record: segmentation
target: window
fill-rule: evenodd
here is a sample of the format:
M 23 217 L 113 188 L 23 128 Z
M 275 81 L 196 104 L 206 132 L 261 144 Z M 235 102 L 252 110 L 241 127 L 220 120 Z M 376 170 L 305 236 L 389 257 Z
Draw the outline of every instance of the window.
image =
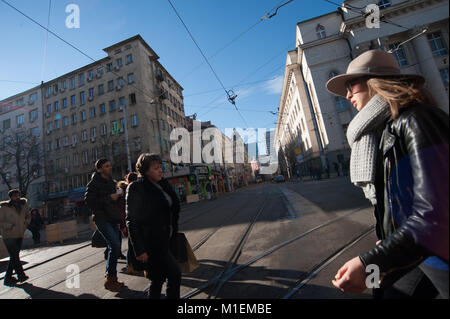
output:
M 89 97 L 94 97 L 95 96 L 95 92 L 94 88 L 90 88 L 89 91 Z
M 78 136 L 79 135 L 75 134 L 73 135 L 72 136 L 72 144 L 77 144 L 78 140 Z
M 47 113 L 51 113 L 52 111 L 52 106 L 53 105 L 49 104 L 47 106 Z
M 95 162 L 98 158 L 98 152 L 97 148 L 93 148 L 92 151 L 92 161 Z
M 442 37 L 442 36 L 441 32 L 435 32 L 427 35 L 428 41 L 434 57 L 436 57 L 443 56 L 448 54 L 446 46 Z
M 131 54 L 130 54 L 126 56 L 126 64 L 132 63 L 133 62 L 133 58 Z
M 118 66 L 119 68 L 123 66 L 122 58 L 120 58 L 116 60 L 117 64 L 117 68 Z
M 81 118 L 82 122 L 83 121 L 87 120 L 87 117 L 86 112 L 87 111 L 83 110 L 80 112 Z
M 100 95 L 104 94 L 104 85 L 102 84 L 101 83 L 98 87 L 98 94 Z
M 119 124 L 117 121 L 113 121 L 111 125 L 111 133 L 112 135 L 116 135 L 118 134 L 120 129 Z
M 59 149 L 61 146 L 61 142 L 60 138 L 56 138 L 56 149 Z
M 124 110 L 122 109 L 125 108 L 126 104 L 125 102 L 125 98 L 124 97 L 120 97 L 119 100 L 120 110 Z
M 48 131 L 52 131 L 53 129 L 53 125 L 51 121 L 49 124 L 48 122 Z
M 106 124 L 102 124 L 101 127 L 101 135 L 103 136 L 107 134 L 107 128 Z
M 29 116 L 29 122 L 34 122 L 38 117 L 38 109 L 34 109 L 30 111 Z
M 55 129 L 59 129 L 60 127 L 60 120 L 58 119 L 56 120 L 55 121 Z
M 407 66 L 408 64 L 404 50 L 402 46 L 398 48 L 399 42 L 392 44 L 389 45 L 389 49 L 396 50 L 392 53 L 396 59 L 399 66 Z
M 445 88 L 448 93 L 449 85 L 449 69 L 447 68 L 444 69 L 441 69 L 440 72 L 441 78 L 443 82 Z
M 63 116 L 63 126 L 66 127 L 69 125 L 69 119 L 66 115 L 64 118 Z
M 335 99 L 335 101 L 338 112 L 347 110 L 349 106 L 347 100 L 342 97 L 338 96 L 336 96 Z
M 109 106 L 110 112 L 112 112 L 116 110 L 116 104 L 115 100 L 113 100 L 109 102 Z
M 106 112 L 106 107 L 104 103 L 99 106 L 100 110 L 100 115 L 104 115 Z
M 99 77 L 103 75 L 103 67 L 101 67 L 97 69 L 97 74 Z
M 73 78 L 70 78 L 70 89 L 74 89 L 75 87 L 75 77 L 71 77 Z
M 96 127 L 92 127 L 91 130 L 91 137 L 95 137 L 94 138 L 97 136 L 96 133 Z
M 140 137 L 138 137 L 134 139 L 134 145 L 136 150 L 141 150 L 141 141 Z
M 46 97 L 50 96 L 52 92 L 52 87 L 50 86 L 48 87 L 47 88 Z
M 71 97 L 71 107 L 76 107 L 76 97 L 77 96 L 73 95 Z
M 54 84 L 53 87 L 53 91 L 56 93 L 58 93 L 58 84 Z
M 31 135 L 37 137 L 39 137 L 39 128 L 37 127 L 33 128 L 30 130 Z
M 69 144 L 69 137 L 68 136 L 64 136 L 63 141 L 64 146 L 68 146 Z
M 80 93 L 80 105 L 84 105 L 85 103 L 85 92 L 83 91 L 81 92 Z
M 87 131 L 85 130 L 83 130 L 81 134 L 82 140 L 82 141 L 86 141 L 87 139 Z
M 129 74 L 128 75 L 128 84 L 130 84 L 134 83 L 134 75 L 135 74 L 131 73 Z
M 50 151 L 54 150 L 53 149 L 53 143 L 54 142 L 50 141 L 49 140 L 47 150 Z
M 108 82 L 108 91 L 113 91 L 114 89 L 114 81 L 112 80 Z
M 68 106 L 67 102 L 67 98 L 63 98 L 63 108 L 66 108 Z
M 381 9 L 383 9 L 391 6 L 391 2 L 388 0 L 382 0 L 378 2 L 378 7 Z
M 123 77 L 119 77 L 118 80 L 118 85 L 120 86 L 124 86 L 124 81 Z
M 37 101 L 38 97 L 38 94 L 37 93 L 33 93 L 29 95 L 29 101 L 33 103 Z
M 75 112 L 73 115 L 72 113 L 72 123 L 73 125 L 77 123 L 77 117 Z
M 55 101 L 54 104 L 54 108 L 55 112 L 59 111 L 60 109 L 59 105 L 59 101 Z
M 95 107 L 91 107 L 90 110 L 90 118 L 94 118 L 96 115 Z
M 79 86 L 85 85 L 84 84 L 85 80 L 84 75 L 85 74 L 79 74 Z
M 126 119 L 122 118 L 120 120 L 120 132 L 123 132 L 124 130 L 125 124 L 125 120 Z
M 3 130 L 8 129 L 11 127 L 11 120 L 9 119 L 5 119 L 7 120 L 3 120 Z
M 24 114 L 19 114 L 21 115 L 16 116 L 16 121 L 17 127 L 21 127 L 24 123 Z
M 93 70 L 89 70 L 88 73 L 88 79 L 91 80 L 94 78 L 94 74 Z
M 135 93 L 133 93 L 129 95 L 130 106 L 131 105 L 137 104 L 136 103 L 136 98 Z
M 66 89 L 67 88 L 67 84 L 65 80 L 63 82 L 62 80 L 62 85 L 61 85 L 63 89 Z
M 88 156 L 88 151 L 86 150 L 87 151 L 83 151 L 83 164 L 88 164 L 88 159 L 89 161 Z
M 318 24 L 316 28 L 316 34 L 318 38 L 318 39 L 322 39 L 326 37 L 326 34 L 325 27 L 319 24 Z

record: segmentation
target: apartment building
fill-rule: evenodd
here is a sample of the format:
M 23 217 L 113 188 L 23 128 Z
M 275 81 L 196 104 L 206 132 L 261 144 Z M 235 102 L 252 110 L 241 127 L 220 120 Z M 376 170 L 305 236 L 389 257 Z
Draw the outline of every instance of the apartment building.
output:
M 160 153 L 168 169 L 171 165 L 169 155 L 171 145 L 169 137 L 171 130 L 176 127 L 185 127 L 185 118 L 182 88 L 178 83 L 158 61 L 159 57 L 141 37 L 138 35 L 103 49 L 108 56 L 43 84 L 44 144 L 46 155 L 45 161 L 49 195 L 46 200 L 60 199 L 76 201 L 81 199 L 86 185 L 94 169 L 94 163 L 99 157 L 109 158 L 113 166 L 113 177 L 121 180 L 128 170 L 125 126 L 127 130 L 129 155 L 133 169 L 139 155 L 144 152 Z M 60 202 L 56 205 L 68 204 Z
M 300 22 L 296 25 L 296 48 L 287 54 L 284 80 L 280 102 L 275 141 L 276 149 L 284 163 L 279 163 L 291 174 L 308 174 L 310 167 L 323 168 L 328 166 L 333 173 L 334 163 L 338 164 L 341 170 L 347 170 L 350 151 L 346 136 L 346 129 L 356 112 L 344 98 L 334 96 L 326 90 L 325 85 L 330 78 L 345 72 L 350 61 L 365 51 L 372 49 L 392 50 L 403 73 L 412 73 L 421 74 L 427 79 L 427 87 L 438 102 L 439 106 L 448 113 L 448 0 L 383 0 L 377 2 L 381 19 L 380 28 L 368 28 L 364 17 L 357 11 L 348 8 L 363 8 L 375 2 L 369 0 L 346 0 L 337 11 Z
M 41 204 L 38 198 L 43 189 L 43 184 L 45 180 L 42 144 L 43 146 L 43 131 L 41 90 L 39 86 L 0 101 L 0 143 L 1 147 L 0 158 L 0 200 L 4 200 L 8 199 L 8 191 L 12 188 L 19 188 L 23 191 L 27 191 L 26 196 L 31 207 L 37 207 Z

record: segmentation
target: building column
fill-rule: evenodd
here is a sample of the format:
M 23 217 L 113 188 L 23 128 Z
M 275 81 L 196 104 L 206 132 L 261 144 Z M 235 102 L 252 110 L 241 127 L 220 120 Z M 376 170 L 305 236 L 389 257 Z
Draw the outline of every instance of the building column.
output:
M 436 65 L 434 57 L 425 34 L 418 37 L 413 40 L 414 48 L 422 74 L 426 80 L 426 86 L 429 90 L 441 109 L 443 109 L 448 115 L 449 111 L 449 103 L 447 94 L 443 85 L 440 73 Z

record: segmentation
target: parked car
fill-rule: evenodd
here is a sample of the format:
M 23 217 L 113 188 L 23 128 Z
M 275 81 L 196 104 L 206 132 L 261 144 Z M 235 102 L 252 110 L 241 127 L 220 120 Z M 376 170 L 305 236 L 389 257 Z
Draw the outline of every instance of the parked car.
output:
M 273 181 L 277 183 L 284 182 L 285 182 L 285 179 L 283 175 L 277 175 L 279 176 L 275 176 L 273 180 Z

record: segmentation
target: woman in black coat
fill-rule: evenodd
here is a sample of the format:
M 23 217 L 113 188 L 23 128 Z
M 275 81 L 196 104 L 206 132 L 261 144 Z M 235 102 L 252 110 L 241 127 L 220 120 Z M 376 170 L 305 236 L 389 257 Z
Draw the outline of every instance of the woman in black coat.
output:
M 178 197 L 166 179 L 162 179 L 162 161 L 159 155 L 153 154 L 142 154 L 137 161 L 136 168 L 141 177 L 135 182 L 127 186 L 126 207 L 127 214 L 126 218 L 129 235 L 137 260 L 145 264 L 151 284 L 148 297 L 155 300 L 160 298 L 163 283 L 168 279 L 166 295 L 169 299 L 180 299 L 181 271 L 176 260 L 170 251 L 170 244 L 178 230 L 178 221 L 180 206 Z

